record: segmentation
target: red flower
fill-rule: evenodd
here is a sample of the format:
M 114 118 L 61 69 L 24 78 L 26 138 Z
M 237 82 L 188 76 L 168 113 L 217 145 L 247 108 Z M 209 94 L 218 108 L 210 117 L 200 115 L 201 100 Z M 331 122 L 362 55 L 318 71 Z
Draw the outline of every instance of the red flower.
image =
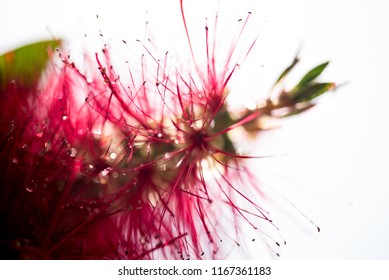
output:
M 260 232 L 261 221 L 272 223 L 258 201 L 263 195 L 245 162 L 251 156 L 239 155 L 229 132 L 238 127 L 257 133 L 261 130 L 256 121 L 279 108 L 291 113 L 298 109 L 312 107 L 311 95 L 282 91 L 277 102 L 267 101 L 263 107 L 244 112 L 240 119 L 235 119 L 227 108 L 228 84 L 237 66 L 231 62 L 232 51 L 228 55 L 221 71 L 218 71 L 214 50 L 210 50 L 208 31 L 206 26 L 207 66 L 205 70 L 195 64 L 194 71 L 186 74 L 168 72 L 166 58 L 159 60 L 145 47 L 154 62 L 154 72 L 142 62 L 138 80 L 131 70 L 129 82 L 125 82 L 115 71 L 107 48 L 95 56 L 95 63 L 88 60 L 86 73 L 81 72 L 68 56 L 58 52 L 60 61 L 54 58 L 40 82 L 25 87 L 22 83 L 6 81 L 1 93 L 0 132 L 1 183 L 0 212 L 0 246 L 3 258 L 62 259 L 96 259 L 219 258 L 225 256 L 225 251 L 219 249 L 222 240 L 230 240 L 239 245 L 240 222 L 244 221 Z M 188 30 L 183 12 L 184 26 L 192 49 Z M 318 74 L 305 84 L 311 83 Z

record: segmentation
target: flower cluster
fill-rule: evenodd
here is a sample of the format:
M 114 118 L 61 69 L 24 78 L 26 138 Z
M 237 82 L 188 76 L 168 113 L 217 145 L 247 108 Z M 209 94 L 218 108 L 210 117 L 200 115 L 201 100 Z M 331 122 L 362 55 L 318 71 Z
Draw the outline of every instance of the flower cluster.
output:
M 316 79 L 328 64 L 320 65 L 312 70 L 290 91 L 278 86 L 298 61 L 298 58 L 288 67 L 276 82 L 273 96 L 258 105 L 237 114 L 229 111 L 227 104 L 228 84 L 238 65 L 229 59 L 222 71 L 218 71 L 215 54 L 207 49 L 208 60 L 205 71 L 196 65 L 194 71 L 186 73 L 168 71 L 167 56 L 159 60 L 149 53 L 155 63 L 147 67 L 142 63 L 138 72 L 133 72 L 134 63 L 128 62 L 129 81 L 122 79 L 111 62 L 108 46 L 94 56 L 82 70 L 59 49 L 53 51 L 60 42 L 48 41 L 21 48 L 0 57 L 0 171 L 0 258 L 45 259 L 153 259 L 220 258 L 221 241 L 226 237 L 238 244 L 240 221 L 246 222 L 259 232 L 261 222 L 273 223 L 258 201 L 262 194 L 245 160 L 256 157 L 240 154 L 230 131 L 240 128 L 249 133 L 257 134 L 261 131 L 264 118 L 273 117 L 279 118 L 299 113 L 313 106 L 316 97 L 336 86 L 332 83 L 317 83 Z M 16 60 L 26 56 L 26 48 L 44 54 L 49 63 L 42 75 L 43 64 L 31 58 L 28 72 Z

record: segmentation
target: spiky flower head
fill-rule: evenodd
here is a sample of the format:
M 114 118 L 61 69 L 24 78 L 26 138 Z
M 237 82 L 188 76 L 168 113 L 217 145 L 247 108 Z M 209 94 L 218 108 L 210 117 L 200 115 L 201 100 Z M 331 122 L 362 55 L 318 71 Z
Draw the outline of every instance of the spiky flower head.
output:
M 206 44 L 206 68 L 200 67 L 195 58 L 181 2 L 184 26 L 194 63 L 192 71 L 182 72 L 178 66 L 169 67 L 168 56 L 159 58 L 140 42 L 152 62 L 146 65 L 143 54 L 136 72 L 137 62 L 128 61 L 128 73 L 118 75 L 111 60 L 109 47 L 105 46 L 102 51 L 87 59 L 81 70 L 61 48 L 58 41 L 41 42 L 4 54 L 0 59 L 1 110 L 0 115 L 0 200 L 0 245 L 2 258 L 45 259 L 92 259 L 221 258 L 227 256 L 221 241 L 230 239 L 236 247 L 240 242 L 240 226 L 243 221 L 261 233 L 263 223 L 273 223 L 260 202 L 265 198 L 247 163 L 261 156 L 240 154 L 235 143 L 245 140 L 231 136 L 231 132 L 239 128 L 250 134 L 261 133 L 263 118 L 278 118 L 299 113 L 312 107 L 316 97 L 336 86 L 332 83 L 317 83 L 316 79 L 328 64 L 322 64 L 312 70 L 290 91 L 278 86 L 297 63 L 297 57 L 277 80 L 272 96 L 260 104 L 236 114 L 228 109 L 229 82 L 241 61 L 231 61 L 233 52 L 239 41 L 239 37 L 233 42 L 225 61 L 217 60 L 207 25 L 205 30 Z M 251 14 L 243 22 L 242 33 Z M 30 57 L 30 63 L 25 67 L 25 57 Z M 256 41 L 255 37 L 247 55 Z M 48 58 L 49 63 L 41 73 Z

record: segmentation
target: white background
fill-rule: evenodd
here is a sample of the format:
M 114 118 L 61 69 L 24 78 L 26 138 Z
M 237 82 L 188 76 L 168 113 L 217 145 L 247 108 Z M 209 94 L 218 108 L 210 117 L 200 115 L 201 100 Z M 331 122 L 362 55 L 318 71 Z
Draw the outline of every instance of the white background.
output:
M 286 213 L 277 213 L 281 230 L 288 243 L 282 250 L 281 259 L 389 259 L 389 183 L 387 170 L 389 166 L 388 101 L 387 81 L 389 60 L 389 2 L 376 0 L 364 1 L 289 1 L 285 0 L 263 1 L 201 1 L 187 0 L 184 4 L 193 43 L 203 44 L 205 16 L 212 20 L 217 10 L 220 15 L 220 36 L 229 35 L 230 26 L 237 27 L 237 19 L 245 17 L 249 10 L 254 14 L 246 30 L 247 37 L 242 38 L 243 46 L 241 54 L 256 35 L 260 34 L 257 44 L 235 78 L 231 90 L 232 97 L 247 91 L 253 96 L 266 93 L 277 75 L 291 60 L 301 46 L 302 61 L 298 75 L 323 61 L 332 60 L 323 76 L 323 80 L 333 80 L 347 85 L 321 99 L 317 107 L 303 115 L 283 122 L 281 128 L 268 133 L 258 140 L 258 152 L 280 154 L 284 155 L 270 159 L 258 161 L 256 166 L 264 188 L 271 192 L 280 192 L 323 229 L 319 234 L 309 227 L 307 221 L 290 219 Z M 183 57 L 188 54 L 180 13 L 178 0 L 156 1 L 49 1 L 39 0 L 31 1 L 14 0 L 2 2 L 0 6 L 0 53 L 24 44 L 53 36 L 66 39 L 73 43 L 68 46 L 73 53 L 79 51 L 85 32 L 92 42 L 101 29 L 106 40 L 112 40 L 113 46 L 125 38 L 128 42 L 151 37 L 163 54 L 167 50 L 179 53 Z M 253 252 L 255 257 L 265 257 L 262 253 Z M 293 212 L 293 207 L 286 208 Z

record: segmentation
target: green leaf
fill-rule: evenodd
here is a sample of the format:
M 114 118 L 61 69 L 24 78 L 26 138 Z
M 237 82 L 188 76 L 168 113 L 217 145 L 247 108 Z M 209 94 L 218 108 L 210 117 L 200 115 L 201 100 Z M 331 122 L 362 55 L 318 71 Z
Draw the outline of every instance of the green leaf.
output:
M 27 45 L 6 53 L 0 56 L 0 90 L 3 90 L 11 81 L 15 81 L 20 86 L 30 87 L 35 85 L 39 79 L 41 74 L 45 67 L 49 56 L 49 51 L 52 50 L 60 45 L 60 41 L 56 40 L 47 40 Z
M 312 81 L 319 76 L 329 63 L 330 62 L 326 62 L 324 63 L 319 65 L 314 68 L 307 73 L 301 80 L 297 85 L 295 88 L 296 89 L 300 88 L 304 86 Z
M 296 65 L 299 61 L 300 60 L 298 56 L 296 54 L 296 56 L 293 61 L 281 74 L 276 81 L 273 86 L 274 86 L 281 82 L 287 75 Z
M 336 87 L 335 83 L 310 83 L 312 84 L 308 84 L 294 92 L 291 98 L 295 103 L 310 101 L 324 93 L 335 88 Z

